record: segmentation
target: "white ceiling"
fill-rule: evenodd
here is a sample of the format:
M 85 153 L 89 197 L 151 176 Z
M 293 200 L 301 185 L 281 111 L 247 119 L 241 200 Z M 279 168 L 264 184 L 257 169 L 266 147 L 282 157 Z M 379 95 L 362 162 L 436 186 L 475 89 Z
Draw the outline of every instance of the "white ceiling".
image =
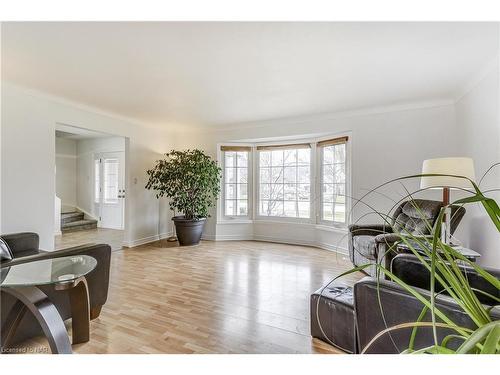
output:
M 275 118 L 348 110 L 413 101 L 450 98 L 498 51 L 498 23 L 241 23 L 119 22 L 111 23 L 2 23 L 2 75 L 6 80 L 156 125 L 213 126 Z

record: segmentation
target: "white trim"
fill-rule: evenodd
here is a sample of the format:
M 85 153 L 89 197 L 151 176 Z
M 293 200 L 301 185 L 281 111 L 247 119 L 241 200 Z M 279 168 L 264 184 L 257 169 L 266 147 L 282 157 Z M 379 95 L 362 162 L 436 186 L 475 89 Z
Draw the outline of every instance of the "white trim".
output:
M 347 225 L 344 227 L 329 226 L 322 224 L 318 224 L 314 226 L 316 230 L 320 230 L 325 231 L 338 233 L 345 234 L 349 233 L 348 232 Z
M 279 237 L 256 235 L 258 236 L 253 236 L 253 240 L 256 241 L 268 242 L 284 244 L 296 245 L 305 246 L 309 246 L 322 249 L 324 250 L 331 251 L 344 255 L 348 255 L 348 252 L 346 248 L 329 244 L 327 243 L 315 241 L 305 241 L 284 239 Z
M 128 241 L 123 241 L 123 247 L 131 248 L 135 247 L 167 238 L 171 236 L 172 236 L 173 231 L 168 231 L 170 232 L 159 234 L 161 235 L 155 235 L 146 237 L 139 239 Z
M 64 154 L 56 153 L 55 156 L 57 158 L 62 158 L 77 159 L 77 155 L 68 154 Z
M 217 240 L 215 235 L 211 234 L 203 234 L 201 238 L 203 240 L 211 241 L 215 241 Z
M 77 109 L 90 112 L 111 118 L 117 120 L 123 121 L 135 126 L 163 131 L 172 131 L 172 128 L 167 128 L 163 125 L 146 122 L 136 118 L 129 117 L 97 107 L 70 100 L 59 96 L 50 94 L 36 89 L 27 87 L 5 80 L 1 83 L 7 87 L 23 92 L 28 95 L 48 100 L 57 104 L 66 105 L 73 107 Z M 91 130 L 95 130 L 92 128 L 85 128 Z
M 231 219 L 228 218 L 228 219 L 217 221 L 216 225 L 233 225 L 238 224 L 242 225 L 247 224 L 252 224 L 256 221 L 249 219 L 245 220 Z
M 300 116 L 275 118 L 261 121 L 243 122 L 231 124 L 231 126 L 224 125 L 220 127 L 215 126 L 206 130 L 206 132 L 225 131 L 245 129 L 263 128 L 273 126 L 290 125 L 304 123 L 312 121 L 325 121 L 344 118 L 363 116 L 369 116 L 379 114 L 398 112 L 412 110 L 432 108 L 453 105 L 456 101 L 452 99 L 434 99 L 434 100 L 411 102 L 397 104 L 384 106 L 366 107 L 353 110 L 333 112 L 327 112 L 320 114 L 315 114 Z

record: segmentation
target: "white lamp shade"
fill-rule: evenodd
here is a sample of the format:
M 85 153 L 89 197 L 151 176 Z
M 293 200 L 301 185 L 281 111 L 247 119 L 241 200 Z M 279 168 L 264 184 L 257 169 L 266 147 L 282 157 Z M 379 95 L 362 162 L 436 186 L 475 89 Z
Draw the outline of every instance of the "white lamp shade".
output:
M 450 176 L 432 176 L 422 177 L 420 186 L 422 189 L 429 188 L 438 188 L 442 187 L 470 189 L 472 186 L 469 180 L 463 178 L 451 177 L 454 176 L 463 176 L 475 181 L 474 164 L 472 158 L 462 157 L 449 157 L 447 158 L 441 158 L 424 160 L 422 168 L 422 174 L 444 174 Z

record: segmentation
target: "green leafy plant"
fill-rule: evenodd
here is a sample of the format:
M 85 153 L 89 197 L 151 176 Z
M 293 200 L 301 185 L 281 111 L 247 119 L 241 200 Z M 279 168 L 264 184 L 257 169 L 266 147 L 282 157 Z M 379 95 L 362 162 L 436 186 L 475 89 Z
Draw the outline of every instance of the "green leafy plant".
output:
M 193 220 L 209 217 L 209 208 L 214 205 L 220 192 L 220 187 L 221 171 L 216 162 L 206 155 L 202 150 L 191 150 L 179 151 L 173 150 L 165 155 L 165 159 L 157 161 L 153 169 L 148 170 L 149 179 L 145 188 L 157 191 L 157 198 L 165 196 L 170 198 L 169 204 L 171 209 L 175 210 L 183 213 L 186 219 Z
M 431 236 L 419 236 L 402 229 L 392 228 L 399 241 L 389 248 L 384 256 L 396 251 L 398 243 L 404 243 L 407 247 L 430 272 L 430 297 L 424 295 L 416 288 L 406 283 L 395 275 L 380 262 L 376 264 L 377 278 L 385 277 L 400 285 L 410 294 L 422 303 L 423 307 L 417 321 L 400 324 L 387 328 L 380 332 L 362 349 L 362 353 L 366 352 L 372 344 L 382 337 L 398 330 L 412 328 L 412 332 L 407 349 L 402 353 L 463 354 L 469 353 L 500 354 L 500 321 L 491 319 L 492 307 L 481 304 L 476 293 L 485 294 L 500 306 L 500 299 L 485 292 L 472 288 L 466 274 L 463 270 L 463 266 L 469 267 L 479 274 L 489 283 L 500 290 L 500 281 L 477 264 L 466 258 L 452 247 L 441 241 L 440 235 L 443 216 L 449 206 L 444 206 L 441 210 L 434 226 L 429 221 L 427 224 L 432 234 Z M 500 232 L 500 208 L 494 199 L 486 196 L 475 182 L 463 176 L 452 176 L 469 180 L 472 190 L 462 190 L 469 196 L 455 201 L 449 205 L 465 205 L 480 203 L 499 232 Z M 468 316 L 477 328 L 472 329 L 461 326 L 446 316 L 436 305 L 435 299 L 438 294 L 435 290 L 436 281 L 444 288 L 442 292 L 449 295 Z M 432 327 L 434 343 L 428 347 L 415 350 L 414 345 L 417 330 L 421 327 Z M 406 180 L 430 176 L 448 176 L 450 175 L 424 174 L 401 177 L 387 182 L 371 190 L 355 203 L 364 204 L 364 200 L 368 195 L 389 184 Z M 378 215 L 386 225 L 391 226 L 390 215 L 380 212 L 366 204 L 374 215 Z M 455 332 L 438 342 L 437 327 L 450 329 Z M 366 264 L 352 269 L 338 276 L 329 283 L 349 274 L 364 270 L 372 265 Z M 410 193 L 395 203 L 391 211 L 404 200 L 414 201 L 412 196 L 418 192 Z M 460 340 L 461 344 L 458 348 L 454 349 L 449 346 L 452 340 Z M 431 322 L 422 321 L 429 310 L 431 314 Z M 500 162 L 491 167 L 487 173 L 496 166 L 500 166 Z M 381 302 L 379 297 L 379 306 L 383 312 Z M 415 209 L 419 210 L 418 205 L 414 204 Z

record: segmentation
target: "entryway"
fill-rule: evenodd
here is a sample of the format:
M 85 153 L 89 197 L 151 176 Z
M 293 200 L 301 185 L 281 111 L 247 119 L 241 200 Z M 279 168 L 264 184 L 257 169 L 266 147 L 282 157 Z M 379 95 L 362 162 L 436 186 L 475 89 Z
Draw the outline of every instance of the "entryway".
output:
M 125 184 L 125 146 L 126 142 L 125 138 L 102 133 L 63 124 L 57 124 L 55 133 L 56 153 L 55 241 L 55 248 L 59 249 L 91 243 L 107 243 L 115 250 L 122 248 L 125 222 L 125 201 L 126 197 Z

